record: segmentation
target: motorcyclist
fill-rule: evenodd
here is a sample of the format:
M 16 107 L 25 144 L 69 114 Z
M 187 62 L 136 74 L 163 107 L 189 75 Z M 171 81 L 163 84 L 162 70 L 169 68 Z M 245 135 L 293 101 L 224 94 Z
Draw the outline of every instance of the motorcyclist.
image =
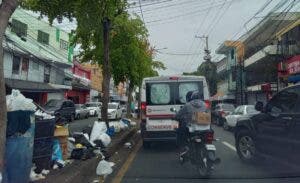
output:
M 205 111 L 206 109 L 205 103 L 203 100 L 203 94 L 202 94 L 198 91 L 192 91 L 187 93 L 186 98 L 187 98 L 187 102 L 178 112 L 175 117 L 175 118 L 179 123 L 179 128 L 178 141 L 181 148 L 181 152 L 180 155 L 181 157 L 186 154 L 188 150 L 186 146 L 189 133 L 187 126 L 191 124 L 193 122 L 192 118 L 194 112 Z

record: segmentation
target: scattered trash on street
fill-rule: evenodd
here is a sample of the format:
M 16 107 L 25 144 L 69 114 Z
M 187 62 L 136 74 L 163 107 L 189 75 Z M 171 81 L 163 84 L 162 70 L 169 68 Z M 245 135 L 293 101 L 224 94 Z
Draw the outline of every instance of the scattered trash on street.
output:
M 132 148 L 132 144 L 130 142 L 126 142 L 124 145 L 126 148 L 131 149 Z

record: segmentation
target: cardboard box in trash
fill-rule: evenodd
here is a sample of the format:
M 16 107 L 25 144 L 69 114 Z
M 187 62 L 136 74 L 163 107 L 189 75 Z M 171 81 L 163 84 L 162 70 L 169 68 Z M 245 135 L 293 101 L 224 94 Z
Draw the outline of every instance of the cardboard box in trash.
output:
M 207 125 L 211 124 L 211 114 L 206 112 L 194 112 L 192 117 L 192 121 L 197 124 L 202 125 Z
M 60 126 L 55 129 L 54 135 L 59 141 L 62 152 L 63 157 L 64 161 L 66 159 L 68 159 L 68 154 L 67 143 L 68 141 L 69 131 L 67 127 L 65 127 Z

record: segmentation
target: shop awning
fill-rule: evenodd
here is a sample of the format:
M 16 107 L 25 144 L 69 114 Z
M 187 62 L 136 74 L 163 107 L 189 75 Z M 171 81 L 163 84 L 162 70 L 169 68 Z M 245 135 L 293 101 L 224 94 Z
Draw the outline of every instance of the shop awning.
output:
M 56 92 L 61 90 L 55 88 L 51 86 L 47 83 L 35 82 L 23 80 L 11 79 L 5 78 L 5 83 L 8 88 L 13 89 L 17 89 L 24 92 Z
M 89 91 L 90 90 L 90 86 L 87 86 L 77 82 L 72 82 L 72 89 L 75 90 Z
M 288 82 L 295 83 L 299 82 L 300 80 L 300 75 L 293 75 L 288 77 Z

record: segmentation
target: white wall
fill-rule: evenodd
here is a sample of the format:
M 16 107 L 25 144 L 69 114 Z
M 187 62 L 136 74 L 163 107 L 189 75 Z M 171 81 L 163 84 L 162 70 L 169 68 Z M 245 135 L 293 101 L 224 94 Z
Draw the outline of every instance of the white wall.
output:
M 44 82 L 44 64 L 41 63 L 37 61 L 30 60 L 29 65 L 29 71 L 28 80 L 31 81 L 40 82 Z M 36 63 L 38 63 L 39 67 L 37 70 L 33 68 L 34 61 Z
M 57 53 L 57 55 L 62 55 L 64 56 L 64 61 L 66 62 L 67 62 L 68 50 L 62 49 L 60 47 L 60 41 L 56 41 L 56 29 L 58 28 L 49 25 L 49 23 L 44 20 L 38 20 L 38 18 L 31 15 L 31 14 L 20 8 L 19 8 L 13 13 L 12 18 L 16 19 L 28 25 L 28 29 L 27 31 L 28 37 L 35 38 L 33 39 L 37 40 L 38 34 L 38 30 L 40 30 L 44 32 L 49 34 L 49 45 L 52 45 L 47 49 L 54 49 Z M 68 42 L 69 42 L 69 36 L 67 32 L 60 30 L 60 39 L 64 40 Z
M 31 59 L 29 59 L 29 63 L 28 74 L 26 75 L 22 74 L 21 69 L 20 67 L 20 72 L 18 75 L 14 74 L 12 74 L 12 70 L 13 58 L 12 54 L 10 52 L 4 51 L 4 74 L 5 78 L 16 79 L 32 81 L 39 82 L 44 82 L 44 64 L 39 61 L 35 61 L 39 66 L 38 70 L 34 69 L 33 66 L 33 62 L 35 62 Z M 21 65 L 20 66 L 21 68 Z
M 11 78 L 12 76 L 12 59 L 11 54 L 10 54 L 5 51 L 4 54 L 4 77 L 7 78 Z
M 64 98 L 64 93 L 62 92 L 60 93 L 48 93 L 47 100 L 48 101 L 52 99 L 59 99 L 63 100 Z

